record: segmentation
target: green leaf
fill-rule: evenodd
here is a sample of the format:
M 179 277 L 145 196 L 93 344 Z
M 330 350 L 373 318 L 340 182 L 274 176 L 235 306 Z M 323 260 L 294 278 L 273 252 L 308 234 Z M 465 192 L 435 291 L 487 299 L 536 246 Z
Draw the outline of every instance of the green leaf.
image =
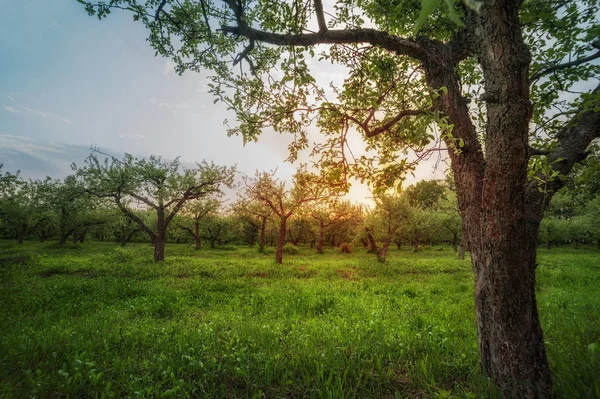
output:
M 422 5 L 420 14 L 417 20 L 413 31 L 413 35 L 416 35 L 419 30 L 426 20 L 432 13 L 440 4 L 442 0 L 422 0 Z
M 448 16 L 450 20 L 460 27 L 464 27 L 464 24 L 458 15 L 454 6 L 455 0 L 444 0 L 448 10 Z

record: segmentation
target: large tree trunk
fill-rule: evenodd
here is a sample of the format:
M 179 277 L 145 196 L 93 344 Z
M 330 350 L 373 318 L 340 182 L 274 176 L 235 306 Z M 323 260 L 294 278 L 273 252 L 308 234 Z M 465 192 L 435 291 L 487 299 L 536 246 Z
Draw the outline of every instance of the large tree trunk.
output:
M 460 80 L 453 68 L 450 54 L 440 54 L 424 64 L 428 83 L 435 89 L 445 88 L 446 93 L 434 102 L 444 113 L 453 127 L 445 139 L 449 148 L 456 146 L 454 138 L 461 138 L 461 148 L 449 151 L 457 189 L 458 203 L 463 222 L 463 240 L 470 250 L 475 279 L 475 303 L 480 355 L 483 372 L 493 380 L 506 397 L 551 397 L 551 379 L 535 299 L 535 264 L 536 247 L 530 243 L 536 240 L 537 232 L 533 235 L 526 229 L 525 212 L 525 194 L 528 158 L 528 130 L 532 107 L 529 98 L 528 68 L 530 56 L 520 34 L 517 2 L 510 0 L 493 0 L 485 3 L 480 14 L 470 14 L 473 26 L 473 45 L 484 73 L 485 91 L 481 98 L 486 102 L 487 119 L 484 150 L 478 142 L 477 133 L 470 119 L 467 103 L 461 92 Z
M 165 248 L 166 238 L 164 232 L 159 232 L 154 242 L 154 260 L 157 261 L 164 261 L 165 253 Z
M 277 238 L 276 254 L 275 259 L 277 264 L 282 264 L 283 258 L 283 249 L 285 242 L 286 238 L 286 234 L 287 228 L 286 229 L 287 219 L 283 215 L 280 219 L 280 225 L 278 239 Z

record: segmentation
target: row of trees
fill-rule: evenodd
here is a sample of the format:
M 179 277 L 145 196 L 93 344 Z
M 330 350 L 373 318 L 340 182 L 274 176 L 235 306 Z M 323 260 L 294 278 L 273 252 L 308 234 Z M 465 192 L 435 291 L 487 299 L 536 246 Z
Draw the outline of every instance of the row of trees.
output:
M 158 261 L 163 261 L 167 230 L 172 221 L 190 201 L 221 194 L 223 187 L 233 186 L 235 169 L 206 163 L 197 164 L 194 168 L 181 167 L 179 160 L 168 161 L 152 156 L 147 159 L 139 159 L 127 154 L 122 160 L 97 151 L 88 157 L 82 167 L 72 166 L 76 173 L 61 180 L 46 179 L 42 181 L 26 181 L 9 172 L 2 174 L 0 180 L 0 214 L 7 230 L 21 243 L 28 234 L 36 233 L 43 241 L 55 231 L 59 245 L 64 245 L 70 237 L 75 241 L 83 241 L 92 227 L 105 224 L 110 220 L 115 227 L 117 240 L 125 243 L 139 230 L 149 237 L 154 247 L 154 258 Z M 98 158 L 98 154 L 106 157 L 102 160 Z M 152 217 L 143 217 L 148 212 Z
M 290 189 L 271 172 L 257 172 L 255 176 L 245 178 L 237 200 L 228 207 L 224 206 L 223 187 L 234 187 L 235 169 L 206 163 L 199 164 L 194 168 L 182 168 L 178 161 L 165 161 L 158 157 L 140 159 L 127 155 L 121 160 L 95 150 L 81 167 L 74 166 L 75 173 L 63 179 L 25 180 L 9 172 L 2 174 L 0 180 L 0 217 L 3 235 L 15 237 L 20 244 L 26 237 L 37 236 L 41 242 L 53 237 L 63 246 L 69 241 L 83 243 L 88 235 L 100 240 L 113 239 L 122 246 L 133 240 L 150 240 L 154 247 L 154 260 L 164 260 L 166 238 L 179 242 L 194 240 L 197 249 L 201 248 L 203 239 L 213 246 L 233 242 L 257 245 L 262 253 L 267 243 L 276 245 L 276 262 L 282 263 L 284 243 L 307 244 L 315 247 L 321 254 L 326 244 L 335 247 L 342 243 L 361 244 L 375 252 L 383 261 L 390 243 L 411 242 L 417 251 L 420 243 L 447 241 L 457 247 L 460 235 L 460 229 L 455 194 L 438 181 L 421 182 L 401 194 L 376 196 L 373 209 L 342 200 L 342 189 L 301 168 L 295 175 Z
M 462 225 L 452 181 L 421 181 L 400 193 L 375 195 L 373 208 L 343 200 L 342 193 L 301 168 L 294 177 L 291 188 L 276 178 L 274 172 L 258 172 L 252 177 L 245 177 L 236 201 L 226 207 L 222 187 L 234 187 L 234 169 L 203 163 L 191 169 L 181 168 L 178 160 L 168 162 L 156 157 L 137 159 L 127 154 L 122 160 L 108 156 L 102 161 L 93 153 L 81 168 L 75 167 L 76 173 L 63 179 L 25 180 L 7 171 L 0 178 L 0 215 L 2 236 L 14 237 L 20 244 L 28 237 L 36 236 L 41 242 L 54 237 L 61 246 L 69 241 L 83 243 L 88 235 L 102 241 L 112 239 L 122 246 L 131 241 L 152 241 L 155 260 L 164 260 L 165 242 L 194 242 L 196 249 L 201 249 L 204 240 L 212 247 L 232 243 L 254 245 L 263 253 L 267 244 L 276 246 L 276 261 L 282 264 L 284 243 L 309 245 L 322 254 L 326 245 L 334 248 L 343 243 L 365 246 L 384 262 L 390 245 L 411 244 L 416 252 L 422 244 L 449 242 L 463 258 L 465 247 L 462 243 Z M 600 191 L 588 176 L 599 170 L 600 151 L 594 151 L 585 166 L 580 166 L 563 191 L 554 196 L 540 228 L 540 239 L 547 247 L 567 243 L 581 244 L 596 241 L 600 247 L 600 229 L 597 222 L 600 216 Z

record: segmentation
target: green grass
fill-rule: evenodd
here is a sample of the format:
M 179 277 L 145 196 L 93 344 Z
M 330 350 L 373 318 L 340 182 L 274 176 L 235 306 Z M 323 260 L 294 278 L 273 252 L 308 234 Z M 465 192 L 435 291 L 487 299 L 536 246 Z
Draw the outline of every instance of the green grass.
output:
M 383 265 L 366 253 L 318 255 L 306 248 L 284 258 L 284 265 L 275 265 L 272 254 L 262 255 L 246 247 L 196 251 L 188 245 L 168 245 L 165 264 L 152 262 L 152 247 L 141 243 L 122 249 L 110 244 L 93 243 L 62 249 L 35 243 L 15 244 L 0 241 L 0 397 L 205 397 L 209 398 L 250 397 L 332 398 L 351 397 L 479 397 L 488 395 L 485 382 L 479 371 L 470 262 L 457 260 L 450 248 L 429 249 L 422 253 L 394 250 Z M 538 299 L 557 397 L 600 397 L 600 254 L 596 250 L 540 249 Z

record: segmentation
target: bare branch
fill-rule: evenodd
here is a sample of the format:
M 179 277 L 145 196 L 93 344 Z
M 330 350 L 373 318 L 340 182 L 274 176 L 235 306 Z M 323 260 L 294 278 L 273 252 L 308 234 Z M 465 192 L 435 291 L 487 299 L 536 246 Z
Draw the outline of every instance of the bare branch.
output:
M 428 111 L 424 110 L 403 110 L 384 124 L 372 130 L 365 124 L 360 126 L 364 130 L 367 137 L 373 137 L 387 131 L 391 128 L 403 118 L 409 116 L 418 116 L 423 115 Z
M 152 239 L 156 239 L 156 234 L 147 226 L 143 220 L 132 211 L 123 204 L 120 197 L 115 197 L 115 202 L 123 214 L 127 216 L 136 222 L 140 227 L 142 231 L 149 235 Z
M 531 81 L 534 82 L 546 75 L 556 71 L 565 69 L 583 64 L 596 59 L 600 58 L 600 51 L 597 52 L 589 56 L 585 57 L 569 62 L 561 64 L 554 65 L 546 68 L 536 73 L 532 76 Z M 600 50 L 600 40 L 593 42 L 592 46 Z
M 324 16 L 322 0 L 314 0 L 315 13 L 316 13 L 319 29 L 319 33 L 323 33 L 327 31 L 327 27 Z
M 250 67 L 251 73 L 256 76 L 256 72 L 253 61 L 249 58 L 249 56 L 250 52 L 254 49 L 255 45 L 255 41 L 251 38 L 248 46 L 235 58 L 233 62 L 233 67 L 243 59 L 245 59 L 248 63 Z
M 166 3 L 166 0 L 162 0 L 157 9 L 155 13 L 155 20 L 159 21 L 160 13 L 163 12 L 163 9 Z

